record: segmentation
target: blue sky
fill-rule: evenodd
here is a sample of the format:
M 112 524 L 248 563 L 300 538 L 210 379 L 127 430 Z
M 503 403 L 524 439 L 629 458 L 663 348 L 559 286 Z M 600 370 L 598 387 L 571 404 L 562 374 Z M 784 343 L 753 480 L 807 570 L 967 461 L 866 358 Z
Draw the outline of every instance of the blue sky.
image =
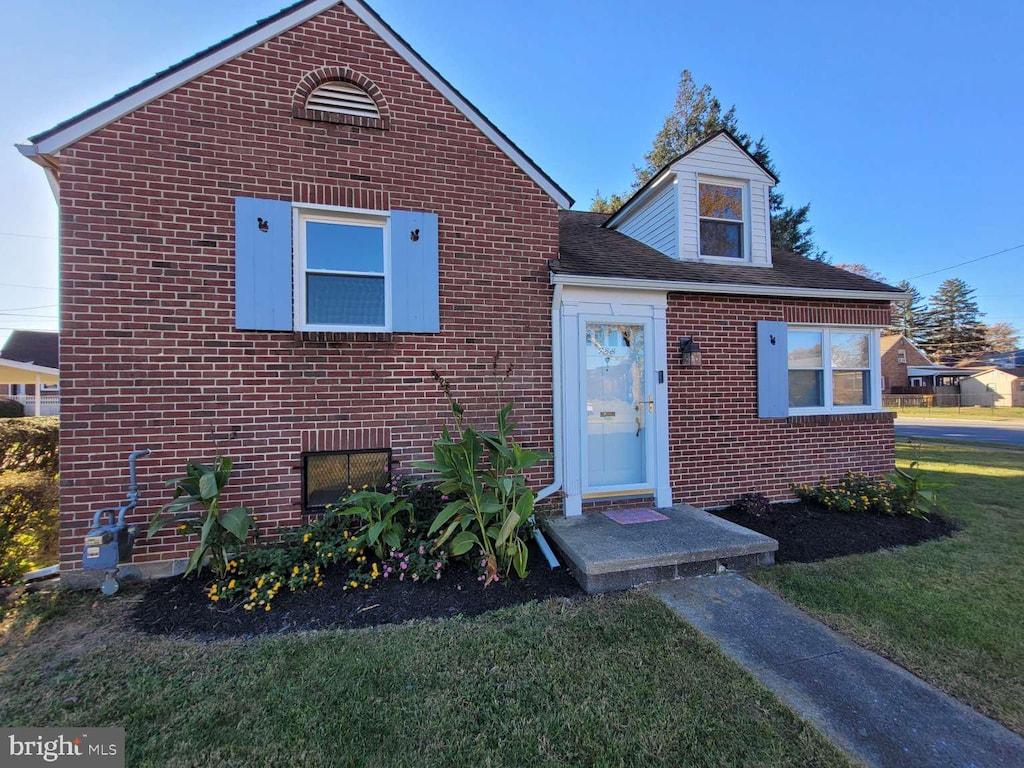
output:
M 515 4 L 469 0 L 370 0 L 374 8 L 428 60 L 573 195 L 584 210 L 595 191 L 622 192 L 672 104 L 680 70 L 690 68 L 698 82 L 709 82 L 724 104 L 736 104 L 741 130 L 767 139 L 789 203 L 811 202 L 816 241 L 838 262 L 862 262 L 895 282 L 1024 243 L 1024 156 L 1018 148 L 1023 117 L 1024 3 L 992 1 L 981 13 L 960 2 L 852 3 L 761 2 L 699 3 L 664 0 L 624 3 L 607 0 L 521 0 Z M 4 28 L 0 36 L 0 300 L 0 339 L 11 327 L 56 328 L 56 208 L 42 172 L 18 154 L 12 145 L 279 9 L 286 0 L 89 0 L 43 0 L 33 4 L 0 0 Z M 1024 330 L 1024 247 L 968 266 L 913 280 L 926 296 L 946 277 L 959 276 L 975 288 L 987 322 L 1007 321 Z

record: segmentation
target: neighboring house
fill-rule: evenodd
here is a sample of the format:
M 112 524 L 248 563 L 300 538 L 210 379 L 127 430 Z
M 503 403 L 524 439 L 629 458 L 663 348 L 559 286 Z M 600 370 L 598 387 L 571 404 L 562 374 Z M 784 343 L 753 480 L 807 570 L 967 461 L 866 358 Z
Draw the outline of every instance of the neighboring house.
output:
M 964 405 L 976 405 L 1002 407 L 1024 407 L 1024 367 L 1010 369 L 992 368 L 978 372 L 960 381 L 961 396 Z
M 937 387 L 954 387 L 962 378 L 971 375 L 972 371 L 961 367 L 954 367 L 934 364 L 922 350 L 901 334 L 889 334 L 882 337 L 880 342 L 881 354 L 882 385 L 884 394 L 919 394 L 932 393 Z
M 0 349 L 0 398 L 19 401 L 24 407 L 27 415 L 57 415 L 59 411 L 59 335 L 55 332 L 13 330 Z
M 413 471 L 413 461 L 428 456 L 448 411 L 437 377 L 446 378 L 473 421 L 487 423 L 500 403 L 514 397 L 518 439 L 556 455 L 530 478 L 570 514 L 622 499 L 721 506 L 752 490 L 791 499 L 791 485 L 851 471 L 879 474 L 893 467 L 893 416 L 881 408 L 880 334 L 901 291 L 770 247 L 768 194 L 776 179 L 722 131 L 665 167 L 614 216 L 571 211 L 570 197 L 360 1 L 305 0 L 32 139 L 21 151 L 43 167 L 57 189 L 61 218 L 63 391 L 61 472 L 62 561 L 74 568 L 92 512 L 122 494 L 127 452 L 142 446 L 154 450 L 139 466 L 145 502 L 136 519 L 143 522 L 167 496 L 162 481 L 179 474 L 185 460 L 222 453 L 237 460 L 230 501 L 251 506 L 264 525 L 296 525 L 348 486 Z M 184 555 L 192 543 L 170 532 L 138 542 L 136 560 L 163 563 Z

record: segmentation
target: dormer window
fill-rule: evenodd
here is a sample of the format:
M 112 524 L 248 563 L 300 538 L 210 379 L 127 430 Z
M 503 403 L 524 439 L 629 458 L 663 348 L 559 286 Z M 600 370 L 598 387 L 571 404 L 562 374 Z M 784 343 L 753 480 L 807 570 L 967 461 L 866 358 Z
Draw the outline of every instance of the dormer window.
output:
M 725 181 L 701 181 L 699 185 L 700 257 L 746 259 L 744 241 L 745 215 L 744 186 L 741 182 L 733 183 Z

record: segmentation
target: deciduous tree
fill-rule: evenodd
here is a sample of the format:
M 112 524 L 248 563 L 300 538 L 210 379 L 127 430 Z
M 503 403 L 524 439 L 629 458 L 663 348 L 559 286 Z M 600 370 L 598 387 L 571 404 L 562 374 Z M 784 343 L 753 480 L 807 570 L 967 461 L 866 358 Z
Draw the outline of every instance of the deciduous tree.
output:
M 996 352 L 1011 352 L 1017 350 L 1020 344 L 1020 333 L 1012 324 L 1005 322 L 996 322 L 985 326 L 985 345 L 987 349 Z

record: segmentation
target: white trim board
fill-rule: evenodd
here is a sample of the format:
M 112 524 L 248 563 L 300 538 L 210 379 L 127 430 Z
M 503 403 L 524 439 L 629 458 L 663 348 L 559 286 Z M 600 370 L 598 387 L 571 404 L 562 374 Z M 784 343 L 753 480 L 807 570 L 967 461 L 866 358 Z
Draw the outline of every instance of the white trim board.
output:
M 228 45 L 204 56 L 188 65 L 158 78 L 144 88 L 126 95 L 97 112 L 78 119 L 36 144 L 20 144 L 16 146 L 25 157 L 36 158 L 40 155 L 51 155 L 152 101 L 339 4 L 343 4 L 446 98 L 562 208 L 569 209 L 575 202 L 542 172 L 540 168 L 495 127 L 453 87 L 430 66 L 361 0 L 315 0 L 257 29 Z
M 909 301 L 910 293 L 901 292 L 866 291 L 843 289 L 824 289 L 805 287 L 718 283 L 610 277 L 551 273 L 551 284 L 613 289 L 629 289 L 679 293 L 706 293 L 757 296 L 773 296 L 883 301 Z

